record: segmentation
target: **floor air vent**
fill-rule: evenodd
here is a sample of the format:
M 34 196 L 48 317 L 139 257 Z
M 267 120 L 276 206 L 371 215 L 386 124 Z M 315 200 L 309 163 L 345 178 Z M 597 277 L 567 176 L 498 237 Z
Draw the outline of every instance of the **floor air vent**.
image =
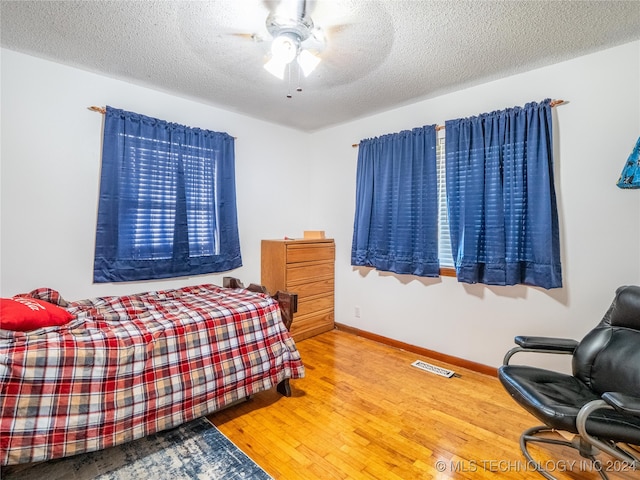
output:
M 455 372 L 450 370 L 445 369 L 425 362 L 423 361 L 417 360 L 411 364 L 411 365 L 422 370 L 438 375 L 445 377 L 450 378 L 455 375 Z

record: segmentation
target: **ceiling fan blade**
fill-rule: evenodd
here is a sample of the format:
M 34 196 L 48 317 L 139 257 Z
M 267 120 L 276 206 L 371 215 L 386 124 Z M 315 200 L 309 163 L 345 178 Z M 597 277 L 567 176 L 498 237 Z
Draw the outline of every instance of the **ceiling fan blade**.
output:
M 238 37 L 245 40 L 250 40 L 256 42 L 262 42 L 266 39 L 263 36 L 257 33 L 230 33 L 229 35 L 236 37 Z
M 339 34 L 346 30 L 348 28 L 352 26 L 354 24 L 347 23 L 343 23 L 345 24 L 338 24 L 330 25 L 324 28 L 324 31 L 329 35 Z

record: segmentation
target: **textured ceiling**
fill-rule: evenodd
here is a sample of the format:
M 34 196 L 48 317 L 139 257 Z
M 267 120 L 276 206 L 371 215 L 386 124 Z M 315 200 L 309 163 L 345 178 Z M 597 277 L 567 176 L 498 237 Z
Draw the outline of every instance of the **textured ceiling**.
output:
M 296 93 L 297 81 L 291 85 L 293 99 L 286 98 L 289 82 L 276 79 L 262 68 L 269 48 L 265 19 L 277 1 L 262 0 L 160 1 L 1 1 L 1 43 L 4 47 L 211 104 L 215 106 L 306 131 L 312 131 L 430 97 L 568 59 L 640 38 L 640 1 L 490 1 L 320 0 L 309 2 L 313 21 L 327 33 L 327 46 L 321 53 L 323 61 L 310 76 L 299 81 L 303 91 Z M 237 33 L 256 34 L 267 41 L 257 41 Z

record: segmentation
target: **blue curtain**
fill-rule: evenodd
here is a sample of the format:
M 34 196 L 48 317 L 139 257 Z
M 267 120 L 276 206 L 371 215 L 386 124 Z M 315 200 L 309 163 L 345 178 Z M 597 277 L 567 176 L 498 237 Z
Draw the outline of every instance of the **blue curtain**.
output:
M 447 197 L 452 249 L 458 280 L 462 282 L 495 285 L 526 284 L 548 288 L 562 287 L 558 223 L 552 159 L 552 117 L 550 99 L 541 102 L 464 119 L 446 121 L 446 161 Z
M 360 141 L 359 147 L 356 190 L 356 208 L 351 263 L 355 266 L 365 266 L 396 273 L 430 277 L 439 275 L 438 244 L 438 205 L 436 155 L 436 132 L 434 125 Z
M 94 282 L 110 282 L 144 280 L 193 275 L 231 270 L 242 265 L 236 213 L 234 138 L 226 134 L 192 128 L 108 107 L 105 116 L 102 164 L 94 266 Z

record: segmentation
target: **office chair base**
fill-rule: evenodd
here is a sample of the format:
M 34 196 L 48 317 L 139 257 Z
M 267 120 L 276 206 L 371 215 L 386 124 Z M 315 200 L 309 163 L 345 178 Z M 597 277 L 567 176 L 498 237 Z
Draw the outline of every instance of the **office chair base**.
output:
M 586 442 L 600 450 L 607 453 L 619 461 L 619 466 L 635 471 L 640 469 L 640 458 L 636 455 L 639 453 L 638 449 L 629 444 L 617 443 L 610 440 L 602 440 L 589 434 L 586 428 L 587 418 L 595 411 L 601 409 L 607 409 L 614 410 L 613 406 L 609 404 L 604 400 L 599 399 L 590 402 L 583 406 L 578 414 L 576 421 L 576 426 L 581 438 Z M 622 447 L 626 444 L 626 448 Z
M 557 434 L 556 430 L 550 428 L 546 426 L 537 426 L 524 431 L 520 438 L 520 447 L 523 454 L 531 466 L 541 475 L 549 480 L 557 480 L 557 478 L 544 469 L 532 456 L 529 452 L 527 446 L 528 442 L 545 444 L 566 446 L 576 449 L 582 457 L 586 458 L 592 461 L 592 465 L 601 467 L 597 470 L 603 480 L 609 480 L 608 476 L 602 469 L 600 464 L 595 457 L 599 452 L 599 450 L 585 442 L 577 435 L 573 441 L 563 439 L 538 436 L 540 434 L 549 433 L 553 433 Z

